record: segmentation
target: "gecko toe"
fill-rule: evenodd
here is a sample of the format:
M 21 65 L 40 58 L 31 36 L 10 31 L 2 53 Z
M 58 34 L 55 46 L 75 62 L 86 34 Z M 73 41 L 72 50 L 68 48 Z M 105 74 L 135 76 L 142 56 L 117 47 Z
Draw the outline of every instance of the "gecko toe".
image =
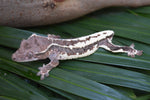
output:
M 37 76 L 40 76 L 41 75 L 41 71 L 40 70 L 37 74 Z
M 40 70 L 43 68 L 41 67 L 37 68 Z
M 40 80 L 41 79 L 42 81 L 44 78 L 49 76 L 49 73 L 50 69 L 49 71 L 43 63 L 43 67 L 39 67 L 38 70 L 39 68 L 39 73 L 38 71 L 37 76 L 41 76 Z
M 44 73 L 43 74 L 40 70 L 37 74 L 37 76 L 42 76 L 40 78 L 42 81 L 45 77 L 46 76 L 48 75 Z
M 133 58 L 136 56 L 134 54 L 130 56 Z
M 44 74 L 41 74 L 41 78 L 39 79 L 44 80 L 45 77 Z
M 135 55 L 141 56 L 143 52 L 142 50 L 131 49 L 128 53 L 128 56 L 135 57 Z
M 49 75 L 49 73 L 45 73 L 45 76 L 48 77 Z
M 139 50 L 139 52 L 138 50 L 136 55 L 141 56 L 143 54 L 143 50 Z

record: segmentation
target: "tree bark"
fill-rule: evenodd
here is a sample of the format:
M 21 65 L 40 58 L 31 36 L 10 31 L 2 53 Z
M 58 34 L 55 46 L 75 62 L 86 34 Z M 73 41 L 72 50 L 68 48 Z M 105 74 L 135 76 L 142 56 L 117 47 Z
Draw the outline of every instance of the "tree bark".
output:
M 15 27 L 26 27 L 35 26 L 52 24 L 61 22 L 77 18 L 84 15 L 97 10 L 101 9 L 105 7 L 116 6 L 126 6 L 135 7 L 147 5 L 150 5 L 150 0 L 0 0 L 0 25 L 3 25 Z

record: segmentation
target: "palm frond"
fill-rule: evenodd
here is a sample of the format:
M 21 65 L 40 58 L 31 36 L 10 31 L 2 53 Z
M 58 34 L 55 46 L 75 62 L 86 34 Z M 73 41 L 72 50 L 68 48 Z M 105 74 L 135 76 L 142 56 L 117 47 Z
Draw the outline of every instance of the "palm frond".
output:
M 111 10 L 111 8 L 102 10 L 83 17 L 76 20 L 54 25 L 37 27 L 31 28 L 19 29 L 1 26 L 0 27 L 0 67 L 0 99 L 14 100 L 22 98 L 26 100 L 41 100 L 58 99 L 82 100 L 86 99 L 101 100 L 130 100 L 134 99 L 138 100 L 142 97 L 142 100 L 148 100 L 150 89 L 150 52 L 150 19 L 148 10 L 146 11 L 143 9 L 150 9 L 150 7 L 140 7 L 142 8 L 132 9 L 126 8 L 119 10 L 116 10 L 120 8 L 112 8 L 115 10 Z M 82 36 L 90 34 L 98 31 L 102 31 L 105 30 L 115 30 L 115 35 L 113 41 L 115 44 L 124 45 L 129 45 L 134 43 L 137 49 L 145 51 L 142 56 L 137 56 L 134 58 L 129 57 L 125 54 L 114 54 L 110 52 L 106 51 L 101 48 L 92 55 L 87 57 L 74 60 L 65 61 L 61 61 L 60 65 L 56 68 L 51 71 L 49 77 L 42 81 L 40 81 L 38 76 L 36 76 L 37 68 L 44 63 L 48 63 L 47 60 L 38 61 L 26 63 L 17 63 L 11 60 L 11 56 L 14 51 L 19 47 L 20 43 L 23 38 L 25 39 L 34 33 L 41 35 L 46 35 L 47 33 L 59 35 L 65 38 L 70 38 Z M 137 94 L 137 92 L 143 93 L 143 96 Z

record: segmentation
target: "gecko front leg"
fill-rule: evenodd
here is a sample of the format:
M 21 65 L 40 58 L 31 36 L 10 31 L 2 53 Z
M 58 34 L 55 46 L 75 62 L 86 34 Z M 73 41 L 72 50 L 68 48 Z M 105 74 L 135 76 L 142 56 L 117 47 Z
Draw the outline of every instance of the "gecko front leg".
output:
M 59 60 L 57 59 L 58 53 L 52 52 L 54 53 L 51 53 L 49 57 L 51 61 L 49 62 L 51 63 L 46 64 L 48 65 L 43 64 L 43 67 L 39 67 L 39 71 L 40 70 L 37 74 L 37 76 L 40 76 L 41 74 L 41 78 L 40 79 L 42 80 L 46 77 L 44 76 L 48 77 L 49 75 L 49 70 L 50 72 L 53 68 L 58 66 L 59 64 Z

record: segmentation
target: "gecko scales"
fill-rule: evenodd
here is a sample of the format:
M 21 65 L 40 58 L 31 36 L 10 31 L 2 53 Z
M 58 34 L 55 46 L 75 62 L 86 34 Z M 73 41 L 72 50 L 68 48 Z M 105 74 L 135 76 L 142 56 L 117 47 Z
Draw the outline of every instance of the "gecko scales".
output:
M 59 36 L 48 34 L 48 36 L 46 37 L 34 34 L 30 36 L 27 40 L 22 40 L 20 47 L 12 56 L 12 60 L 19 62 L 25 62 L 39 60 L 48 58 L 50 59 L 50 63 L 46 64 L 47 65 L 43 64 L 43 67 L 39 67 L 39 71 L 40 70 L 37 74 L 39 77 L 41 74 L 41 80 L 43 80 L 45 76 L 49 76 L 49 71 L 53 68 L 59 65 L 59 60 L 62 60 L 73 59 L 87 56 L 92 54 L 100 47 L 112 52 L 117 53 L 121 52 L 126 53 L 129 55 L 127 56 L 135 57 L 135 55 L 142 55 L 142 52 L 144 51 L 134 49 L 134 44 L 132 44 L 129 46 L 124 46 L 114 45 L 112 42 L 112 40 L 114 33 L 112 30 L 105 30 L 107 31 L 103 31 L 95 33 L 90 35 L 72 39 L 61 39 Z

